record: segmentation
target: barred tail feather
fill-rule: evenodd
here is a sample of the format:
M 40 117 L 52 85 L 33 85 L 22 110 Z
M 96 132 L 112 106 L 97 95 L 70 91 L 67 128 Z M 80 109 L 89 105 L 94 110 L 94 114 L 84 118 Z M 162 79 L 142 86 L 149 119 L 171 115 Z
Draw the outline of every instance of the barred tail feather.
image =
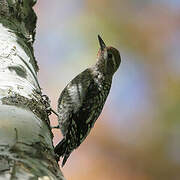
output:
M 68 151 L 68 143 L 66 139 L 64 137 L 56 146 L 54 149 L 55 154 L 59 155 L 58 156 L 58 161 L 61 156 L 65 158 L 63 158 L 62 166 L 62 168 L 65 164 L 67 160 L 70 155 L 71 152 Z
M 67 160 L 70 155 L 70 153 L 65 153 L 61 167 L 62 165 L 62 168 L 65 164 Z
M 64 155 L 65 152 L 67 147 L 67 143 L 65 138 L 64 138 L 55 146 L 54 151 L 55 153 L 59 155 L 59 157 Z

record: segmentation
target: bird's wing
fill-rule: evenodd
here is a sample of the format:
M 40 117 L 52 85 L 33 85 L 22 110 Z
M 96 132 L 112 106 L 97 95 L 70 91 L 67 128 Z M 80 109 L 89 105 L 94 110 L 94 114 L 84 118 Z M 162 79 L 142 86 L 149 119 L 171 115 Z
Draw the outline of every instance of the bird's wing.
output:
M 89 88 L 90 88 L 93 82 L 93 79 L 90 71 L 88 70 L 90 69 L 87 69 L 81 73 L 74 78 L 65 88 L 62 92 L 58 101 L 58 105 L 59 123 L 60 127 L 63 134 L 63 135 L 67 135 L 66 134 L 70 125 L 73 114 L 75 114 L 81 109 L 85 99 L 87 95 L 87 92 L 89 92 Z
M 65 135 L 67 130 L 70 123 L 70 121 L 72 114 L 72 107 L 70 101 L 69 103 L 70 99 L 70 96 L 69 98 L 68 92 L 65 87 L 65 89 L 62 92 L 58 100 L 58 115 L 59 113 L 58 120 L 59 126 L 64 137 Z
M 79 104 L 75 109 L 75 111 L 73 111 L 72 116 L 73 121 L 77 123 L 73 124 L 71 124 L 71 129 L 74 131 L 71 133 L 75 133 L 77 146 L 79 146 L 89 133 L 99 115 L 102 110 L 104 103 L 104 101 L 102 101 L 98 98 L 102 98 L 100 96 L 101 92 L 100 91 L 97 83 L 95 82 L 93 77 L 92 74 L 89 74 L 88 79 L 84 79 L 86 78 L 82 76 L 79 78 L 82 78 L 81 81 L 79 89 L 80 89 L 80 93 L 75 96 L 77 99 L 79 96 Z M 82 88 L 82 92 L 81 90 Z

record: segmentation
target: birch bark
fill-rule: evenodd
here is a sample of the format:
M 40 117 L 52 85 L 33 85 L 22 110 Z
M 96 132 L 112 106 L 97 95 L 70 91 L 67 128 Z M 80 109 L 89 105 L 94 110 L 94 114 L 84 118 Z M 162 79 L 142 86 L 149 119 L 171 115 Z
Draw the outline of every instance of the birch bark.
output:
M 52 141 L 53 136 L 49 124 L 48 114 L 46 110 L 46 105 L 43 100 L 40 86 L 37 79 L 38 66 L 34 56 L 33 47 L 36 23 L 36 16 L 32 8 L 36 1 L 37 0 L 0 0 L 0 180 L 12 179 L 10 180 L 19 179 L 25 180 L 28 179 L 54 179 L 65 180 L 55 159 Z

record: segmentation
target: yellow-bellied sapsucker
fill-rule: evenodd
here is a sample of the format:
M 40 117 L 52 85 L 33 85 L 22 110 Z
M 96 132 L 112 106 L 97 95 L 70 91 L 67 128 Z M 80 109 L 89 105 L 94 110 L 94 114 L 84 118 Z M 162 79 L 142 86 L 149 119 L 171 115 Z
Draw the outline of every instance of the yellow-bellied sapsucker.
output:
M 112 47 L 107 47 L 104 42 L 98 34 L 99 45 L 100 43 L 100 49 L 98 53 L 97 61 L 95 65 L 87 69 L 75 77 L 65 88 L 62 92 L 58 101 L 58 112 L 59 116 L 58 119 L 59 123 L 59 127 L 63 135 L 63 138 L 55 148 L 54 151 L 58 156 L 58 160 L 62 155 L 63 159 L 62 166 L 65 164 L 72 151 L 78 147 L 85 139 L 89 133 L 95 122 L 99 116 L 103 108 L 105 102 L 110 90 L 113 76 L 116 71 L 120 65 L 121 61 L 120 54 L 118 50 Z

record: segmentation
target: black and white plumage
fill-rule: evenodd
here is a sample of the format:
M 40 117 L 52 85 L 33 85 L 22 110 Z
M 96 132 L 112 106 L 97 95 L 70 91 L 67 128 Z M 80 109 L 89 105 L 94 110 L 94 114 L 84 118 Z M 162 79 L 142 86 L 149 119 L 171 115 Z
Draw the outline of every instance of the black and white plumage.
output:
M 107 47 L 103 41 L 100 36 L 98 36 L 100 47 L 96 64 L 93 66 L 87 69 L 75 77 L 65 88 L 62 92 L 58 101 L 58 118 L 59 126 L 63 135 L 62 141 L 55 147 L 54 151 L 58 156 L 58 160 L 62 155 L 63 159 L 62 166 L 65 164 L 68 158 L 72 151 L 78 147 L 84 140 L 87 136 L 94 125 L 102 110 L 105 102 L 110 90 L 112 81 L 113 74 L 115 73 L 119 66 L 121 61 L 120 55 L 118 50 L 112 47 Z

